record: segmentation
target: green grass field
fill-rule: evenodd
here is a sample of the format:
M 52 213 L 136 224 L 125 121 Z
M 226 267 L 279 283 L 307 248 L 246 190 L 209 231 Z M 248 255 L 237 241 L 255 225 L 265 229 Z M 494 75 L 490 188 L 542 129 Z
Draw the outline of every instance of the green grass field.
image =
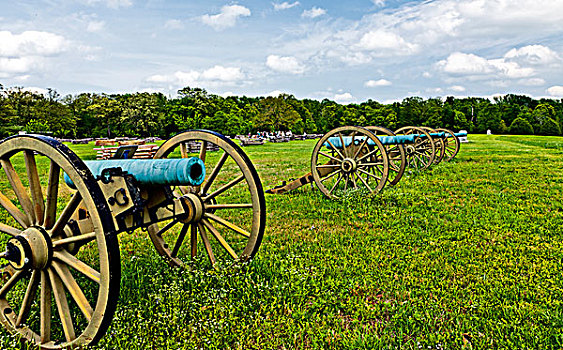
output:
M 96 349 L 341 349 L 412 348 L 418 349 L 493 348 L 517 349 L 524 348 L 563 349 L 563 243 L 561 231 L 563 227 L 563 138 L 470 135 L 470 143 L 463 144 L 457 157 L 452 163 L 442 163 L 425 172 L 406 175 L 395 188 L 386 188 L 374 198 L 352 196 L 340 202 L 327 200 L 319 191 L 308 186 L 287 195 L 267 195 L 267 227 L 262 245 L 255 259 L 246 265 L 209 267 L 204 257 L 183 269 L 170 269 L 158 256 L 144 231 L 120 235 L 122 278 L 119 306 L 109 330 Z M 256 167 L 265 189 L 310 171 L 310 158 L 315 140 L 245 147 Z M 1 330 L 0 348 L 20 348 L 19 343 Z M 93 158 L 92 145 L 73 147 L 82 158 Z

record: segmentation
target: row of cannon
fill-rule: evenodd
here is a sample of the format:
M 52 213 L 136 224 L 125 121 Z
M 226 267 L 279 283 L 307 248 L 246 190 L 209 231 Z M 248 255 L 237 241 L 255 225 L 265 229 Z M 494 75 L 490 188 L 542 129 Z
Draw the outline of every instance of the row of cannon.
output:
M 367 127 L 345 126 L 331 130 L 318 141 L 312 153 L 311 162 L 311 172 L 295 180 L 285 181 L 280 185 L 266 191 L 273 194 L 282 194 L 313 182 L 324 195 L 332 199 L 339 199 L 351 192 L 355 194 L 362 193 L 371 194 L 379 192 L 386 185 L 393 186 L 400 182 L 406 169 L 417 170 L 424 170 L 444 160 L 451 161 L 458 153 L 460 146 L 460 138 L 468 135 L 464 133 L 455 133 L 447 129 L 434 129 L 426 127 L 403 127 L 394 132 L 386 128 L 375 126 Z
M 9 332 L 42 349 L 78 348 L 96 343 L 105 335 L 118 304 L 121 275 L 118 235 L 141 228 L 146 231 L 156 250 L 170 266 L 180 266 L 200 255 L 206 255 L 213 265 L 220 260 L 246 261 L 257 254 L 266 226 L 266 208 L 263 188 L 255 167 L 239 146 L 227 137 L 208 130 L 191 130 L 176 135 L 162 144 L 151 160 L 116 159 L 84 162 L 65 145 L 51 138 L 39 135 L 16 135 L 0 141 L 0 244 L 6 247 L 0 256 L 7 263 L 1 268 L 0 307 L 0 322 Z M 397 184 L 407 168 L 425 169 L 442 160 L 451 160 L 459 150 L 458 135 L 444 129 L 403 128 L 393 132 L 383 128 L 342 127 L 332 130 L 320 139 L 313 150 L 310 174 L 270 191 L 279 194 L 314 181 L 322 193 L 332 198 L 339 198 L 349 191 L 375 193 L 387 185 Z

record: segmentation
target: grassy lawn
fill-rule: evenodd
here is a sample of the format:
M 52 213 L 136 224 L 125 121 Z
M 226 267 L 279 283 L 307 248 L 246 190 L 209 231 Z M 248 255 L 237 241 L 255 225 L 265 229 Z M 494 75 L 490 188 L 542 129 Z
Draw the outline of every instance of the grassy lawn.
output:
M 248 264 L 210 269 L 204 256 L 182 269 L 170 269 L 157 255 L 145 231 L 120 234 L 122 274 L 120 303 L 109 331 L 96 348 L 105 349 L 324 349 L 421 348 L 428 349 L 467 348 L 563 348 L 563 244 L 561 232 L 563 225 L 563 137 L 540 137 L 471 135 L 453 162 L 440 164 L 425 172 L 407 174 L 395 188 L 386 188 L 376 198 L 351 197 L 339 202 L 328 200 L 315 188 L 308 186 L 286 195 L 267 195 L 267 227 L 262 245 L 255 259 Z M 245 147 L 256 167 L 265 189 L 310 171 L 310 159 L 315 140 Z M 72 147 L 84 160 L 96 157 L 90 144 Z M 0 348 L 20 347 L 3 329 L 0 334 Z

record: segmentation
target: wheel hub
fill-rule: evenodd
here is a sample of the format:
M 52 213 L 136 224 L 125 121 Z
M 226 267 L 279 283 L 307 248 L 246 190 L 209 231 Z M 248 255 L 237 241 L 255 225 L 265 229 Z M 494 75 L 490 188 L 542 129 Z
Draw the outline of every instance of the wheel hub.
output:
M 415 147 L 411 145 L 409 145 L 405 147 L 405 149 L 406 155 L 410 156 L 414 154 L 416 151 Z
M 350 158 L 345 158 L 342 163 L 341 165 L 341 169 L 346 173 L 350 173 L 356 170 L 357 168 L 357 164 L 355 160 Z
M 186 213 L 185 217 L 179 220 L 181 222 L 185 224 L 190 223 L 199 222 L 203 216 L 204 211 L 204 207 L 203 203 L 201 199 L 197 194 L 189 193 L 181 197 L 181 201 L 183 206 Z
M 0 255 L 8 261 L 13 268 L 19 270 L 30 268 L 35 269 L 44 269 L 48 264 L 52 257 L 52 247 L 51 240 L 46 231 L 40 227 L 34 226 L 28 228 L 19 235 L 8 240 L 6 247 L 6 251 Z

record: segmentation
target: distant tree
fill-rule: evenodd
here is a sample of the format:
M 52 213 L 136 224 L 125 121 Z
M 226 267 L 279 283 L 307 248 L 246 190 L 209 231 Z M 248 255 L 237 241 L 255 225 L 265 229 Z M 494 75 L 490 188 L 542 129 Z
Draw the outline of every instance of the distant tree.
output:
M 267 97 L 260 101 L 259 108 L 259 113 L 254 120 L 255 126 L 260 129 L 272 131 L 277 131 L 281 130 L 286 131 L 293 129 L 294 125 L 301 119 L 299 115 L 288 101 L 291 97 L 290 95 L 282 94 L 276 97 Z
M 556 121 L 551 118 L 547 118 L 541 125 L 540 127 L 539 134 L 544 135 L 553 135 L 558 136 L 556 135 L 561 135 L 561 130 L 559 125 Z
M 509 134 L 526 135 L 533 135 L 534 131 L 532 126 L 528 120 L 524 118 L 519 117 L 515 119 L 514 119 L 509 128 Z

